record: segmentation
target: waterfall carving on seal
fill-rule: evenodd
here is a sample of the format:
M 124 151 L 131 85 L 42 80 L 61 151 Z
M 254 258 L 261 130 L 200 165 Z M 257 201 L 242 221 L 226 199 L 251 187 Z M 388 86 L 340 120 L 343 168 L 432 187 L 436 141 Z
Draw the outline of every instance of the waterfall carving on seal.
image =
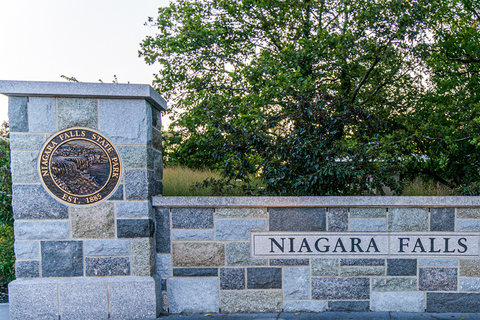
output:
M 111 142 L 101 134 L 93 130 L 85 128 L 70 128 L 56 134 L 45 143 L 40 153 L 38 164 L 39 171 L 42 183 L 55 198 L 67 204 L 81 206 L 94 204 L 107 199 L 115 190 L 120 180 L 121 170 L 121 164 L 119 154 Z

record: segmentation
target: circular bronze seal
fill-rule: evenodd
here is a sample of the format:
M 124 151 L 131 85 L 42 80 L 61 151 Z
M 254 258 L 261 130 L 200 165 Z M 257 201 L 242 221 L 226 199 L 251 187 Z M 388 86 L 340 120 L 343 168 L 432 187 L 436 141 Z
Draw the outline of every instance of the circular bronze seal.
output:
M 38 166 L 41 179 L 45 187 L 54 197 L 63 202 L 70 205 L 82 206 L 94 204 L 107 199 L 115 190 L 119 183 L 121 172 L 121 164 L 119 154 L 111 142 L 101 134 L 93 130 L 85 128 L 70 128 L 56 134 L 45 143 L 40 153 Z

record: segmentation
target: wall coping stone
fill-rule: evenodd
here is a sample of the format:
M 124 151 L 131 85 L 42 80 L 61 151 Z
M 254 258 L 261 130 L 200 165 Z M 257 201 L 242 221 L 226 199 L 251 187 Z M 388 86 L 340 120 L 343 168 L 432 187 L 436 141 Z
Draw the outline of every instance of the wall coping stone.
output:
M 66 97 L 106 99 L 116 98 L 129 99 L 145 99 L 157 109 L 161 111 L 165 111 L 167 107 L 167 103 L 154 88 L 149 85 L 143 84 L 125 84 L 103 83 L 85 83 L 63 82 L 48 82 L 26 81 L 6 81 L 0 81 L 0 93 L 9 96 L 48 97 Z
M 172 197 L 154 196 L 151 203 L 155 207 L 260 207 L 480 207 L 480 196 L 373 196 L 320 196 L 264 197 L 262 196 L 256 197 Z

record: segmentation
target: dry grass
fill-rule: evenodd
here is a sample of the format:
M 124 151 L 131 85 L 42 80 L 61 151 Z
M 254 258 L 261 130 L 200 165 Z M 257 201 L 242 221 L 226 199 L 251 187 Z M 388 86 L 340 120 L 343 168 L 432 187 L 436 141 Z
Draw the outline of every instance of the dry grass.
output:
M 402 194 L 404 196 L 447 196 L 451 195 L 451 190 L 446 186 L 437 182 L 432 181 L 426 182 L 420 178 L 416 178 L 416 179 L 406 185 Z

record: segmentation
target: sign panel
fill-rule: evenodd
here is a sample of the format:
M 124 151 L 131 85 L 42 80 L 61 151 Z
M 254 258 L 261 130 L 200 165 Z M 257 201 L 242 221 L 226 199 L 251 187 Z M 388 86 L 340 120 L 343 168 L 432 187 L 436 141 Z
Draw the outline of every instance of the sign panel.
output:
M 371 233 L 352 233 L 340 232 L 336 233 L 316 232 L 251 232 L 251 253 L 253 258 L 272 258 L 314 256 L 330 257 L 347 256 L 391 256 L 396 257 L 400 256 L 421 257 L 478 257 L 479 251 L 479 233 L 391 233 L 387 232 Z

